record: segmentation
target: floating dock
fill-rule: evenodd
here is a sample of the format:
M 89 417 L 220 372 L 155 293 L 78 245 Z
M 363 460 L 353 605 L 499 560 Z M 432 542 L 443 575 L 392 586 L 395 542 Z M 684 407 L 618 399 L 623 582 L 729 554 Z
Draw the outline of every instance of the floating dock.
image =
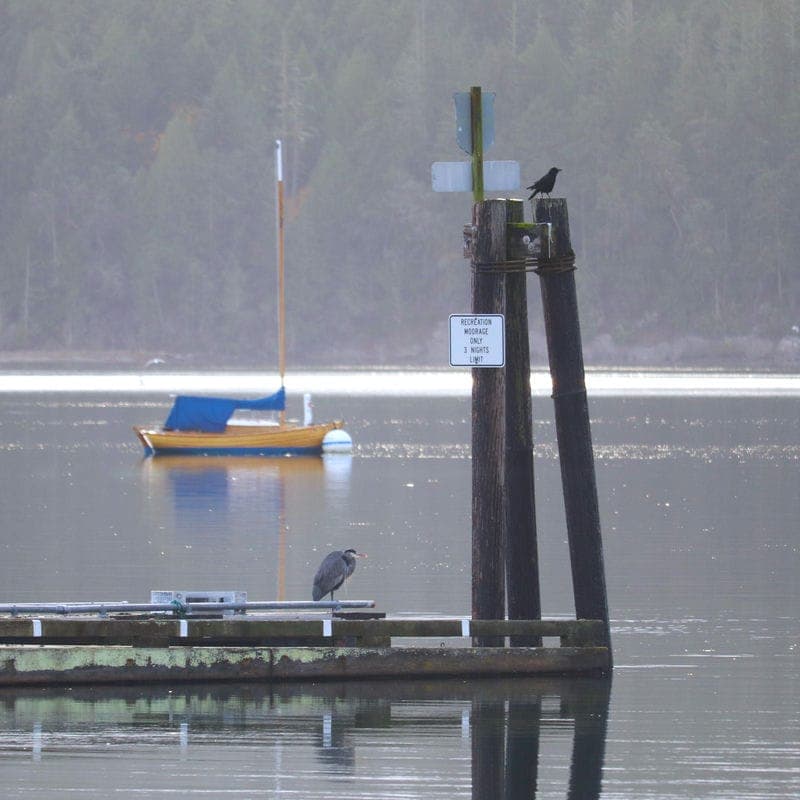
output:
M 609 673 L 611 661 L 603 620 L 478 620 L 455 618 L 388 618 L 378 614 L 341 614 L 333 616 L 296 616 L 292 618 L 248 614 L 215 618 L 170 618 L 124 614 L 103 617 L 15 616 L 0 618 L 0 686 L 25 685 L 63 685 L 191 681 L 252 681 L 335 680 L 378 678 L 569 675 L 600 676 Z M 487 636 L 504 645 L 508 637 L 525 637 L 529 640 L 553 640 L 545 646 L 472 646 L 478 637 L 485 642 Z

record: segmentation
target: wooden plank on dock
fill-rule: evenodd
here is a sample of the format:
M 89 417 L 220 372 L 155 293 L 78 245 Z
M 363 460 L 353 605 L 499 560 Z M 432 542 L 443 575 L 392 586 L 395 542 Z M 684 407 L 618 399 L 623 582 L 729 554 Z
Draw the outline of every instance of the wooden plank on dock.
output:
M 388 646 L 391 639 L 529 636 L 558 638 L 562 646 L 587 646 L 603 644 L 604 627 L 598 620 L 475 620 L 455 618 L 413 618 L 345 619 L 334 618 L 280 619 L 236 616 L 219 619 L 134 618 L 125 616 L 110 618 L 66 618 L 62 617 L 22 618 L 0 618 L 0 644 L 60 644 L 161 646 L 180 645 L 211 646 L 292 646 L 296 645 L 317 646 L 345 645 Z
M 167 646 L 179 636 L 180 621 L 171 619 L 139 619 L 134 622 L 94 617 L 88 618 L 37 617 L 33 618 L 0 618 L 0 643 L 37 644 L 117 644 Z
M 606 669 L 609 657 L 607 648 L 483 648 L 408 648 L 310 648 L 303 652 L 299 649 L 274 651 L 273 680 L 302 679 L 396 678 L 425 677 L 456 677 L 526 675 L 602 674 Z

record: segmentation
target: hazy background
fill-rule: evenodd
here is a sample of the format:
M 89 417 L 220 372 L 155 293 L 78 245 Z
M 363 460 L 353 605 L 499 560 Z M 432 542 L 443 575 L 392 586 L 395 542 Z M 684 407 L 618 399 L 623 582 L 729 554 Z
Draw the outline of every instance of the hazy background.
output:
M 760 367 L 800 365 L 800 288 L 800 92 L 800 4 L 794 0 L 673 0 L 669 2 L 476 0 L 0 0 L 0 351 L 117 351 L 203 363 L 275 364 L 275 254 L 273 139 L 285 141 L 288 339 L 290 365 L 446 364 L 446 316 L 469 307 L 468 264 L 461 256 L 461 228 L 470 218 L 471 196 L 432 193 L 430 162 L 467 158 L 456 146 L 452 93 L 476 84 L 496 93 L 496 141 L 487 158 L 520 160 L 526 184 L 555 164 L 563 169 L 555 192 L 569 199 L 587 363 L 729 363 Z M 531 311 L 536 342 L 539 314 Z

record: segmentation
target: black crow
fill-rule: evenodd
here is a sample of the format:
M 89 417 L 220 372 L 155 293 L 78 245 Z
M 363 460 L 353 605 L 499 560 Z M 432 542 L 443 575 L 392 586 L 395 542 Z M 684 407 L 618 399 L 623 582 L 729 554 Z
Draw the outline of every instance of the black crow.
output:
M 549 195 L 553 190 L 558 172 L 563 171 L 553 166 L 547 173 L 532 185 L 527 187 L 528 190 L 532 190 L 532 194 L 527 198 L 531 201 L 538 193 Z

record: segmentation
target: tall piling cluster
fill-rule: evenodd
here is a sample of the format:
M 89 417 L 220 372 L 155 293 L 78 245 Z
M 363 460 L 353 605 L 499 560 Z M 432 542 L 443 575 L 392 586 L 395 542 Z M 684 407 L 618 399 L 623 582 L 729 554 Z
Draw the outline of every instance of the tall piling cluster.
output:
M 431 169 L 434 191 L 473 191 L 472 224 L 465 226 L 465 255 L 471 263 L 472 313 L 476 318 L 504 320 L 504 355 L 485 361 L 477 355 L 468 362 L 472 367 L 472 619 L 541 619 L 541 610 L 534 487 L 533 437 L 527 302 L 527 272 L 536 272 L 540 278 L 569 543 L 576 617 L 602 621 L 610 657 L 610 636 L 597 496 L 574 275 L 574 254 L 571 248 L 566 200 L 540 197 L 533 202 L 533 223 L 525 223 L 523 200 L 484 199 L 484 191 L 504 191 L 519 188 L 519 163 L 482 160 L 494 137 L 494 94 L 484 96 L 480 86 L 472 86 L 469 93 L 456 92 L 456 142 L 472 159 L 468 174 L 464 162 L 436 162 Z M 511 646 L 540 646 L 541 638 L 519 635 L 510 637 Z M 502 636 L 474 636 L 475 646 L 503 646 Z M 558 169 L 554 168 L 531 189 L 552 190 Z M 462 365 L 459 354 L 454 362 L 453 329 L 451 316 L 451 365 Z
M 576 614 L 577 618 L 603 620 L 610 649 L 610 636 L 599 515 L 574 274 L 575 268 L 565 199 L 536 198 L 533 202 L 534 224 L 523 223 L 523 201 L 502 199 L 480 200 L 474 203 L 469 246 L 472 275 L 473 314 L 505 314 L 506 338 L 505 367 L 473 369 L 472 420 L 472 612 L 474 619 L 499 619 L 508 614 L 508 619 L 538 619 L 541 615 L 534 488 L 532 420 L 526 289 L 527 271 L 533 271 L 539 275 L 552 384 Z M 489 636 L 475 641 L 479 647 L 503 644 Z M 523 637 L 512 637 L 512 646 L 539 644 Z

